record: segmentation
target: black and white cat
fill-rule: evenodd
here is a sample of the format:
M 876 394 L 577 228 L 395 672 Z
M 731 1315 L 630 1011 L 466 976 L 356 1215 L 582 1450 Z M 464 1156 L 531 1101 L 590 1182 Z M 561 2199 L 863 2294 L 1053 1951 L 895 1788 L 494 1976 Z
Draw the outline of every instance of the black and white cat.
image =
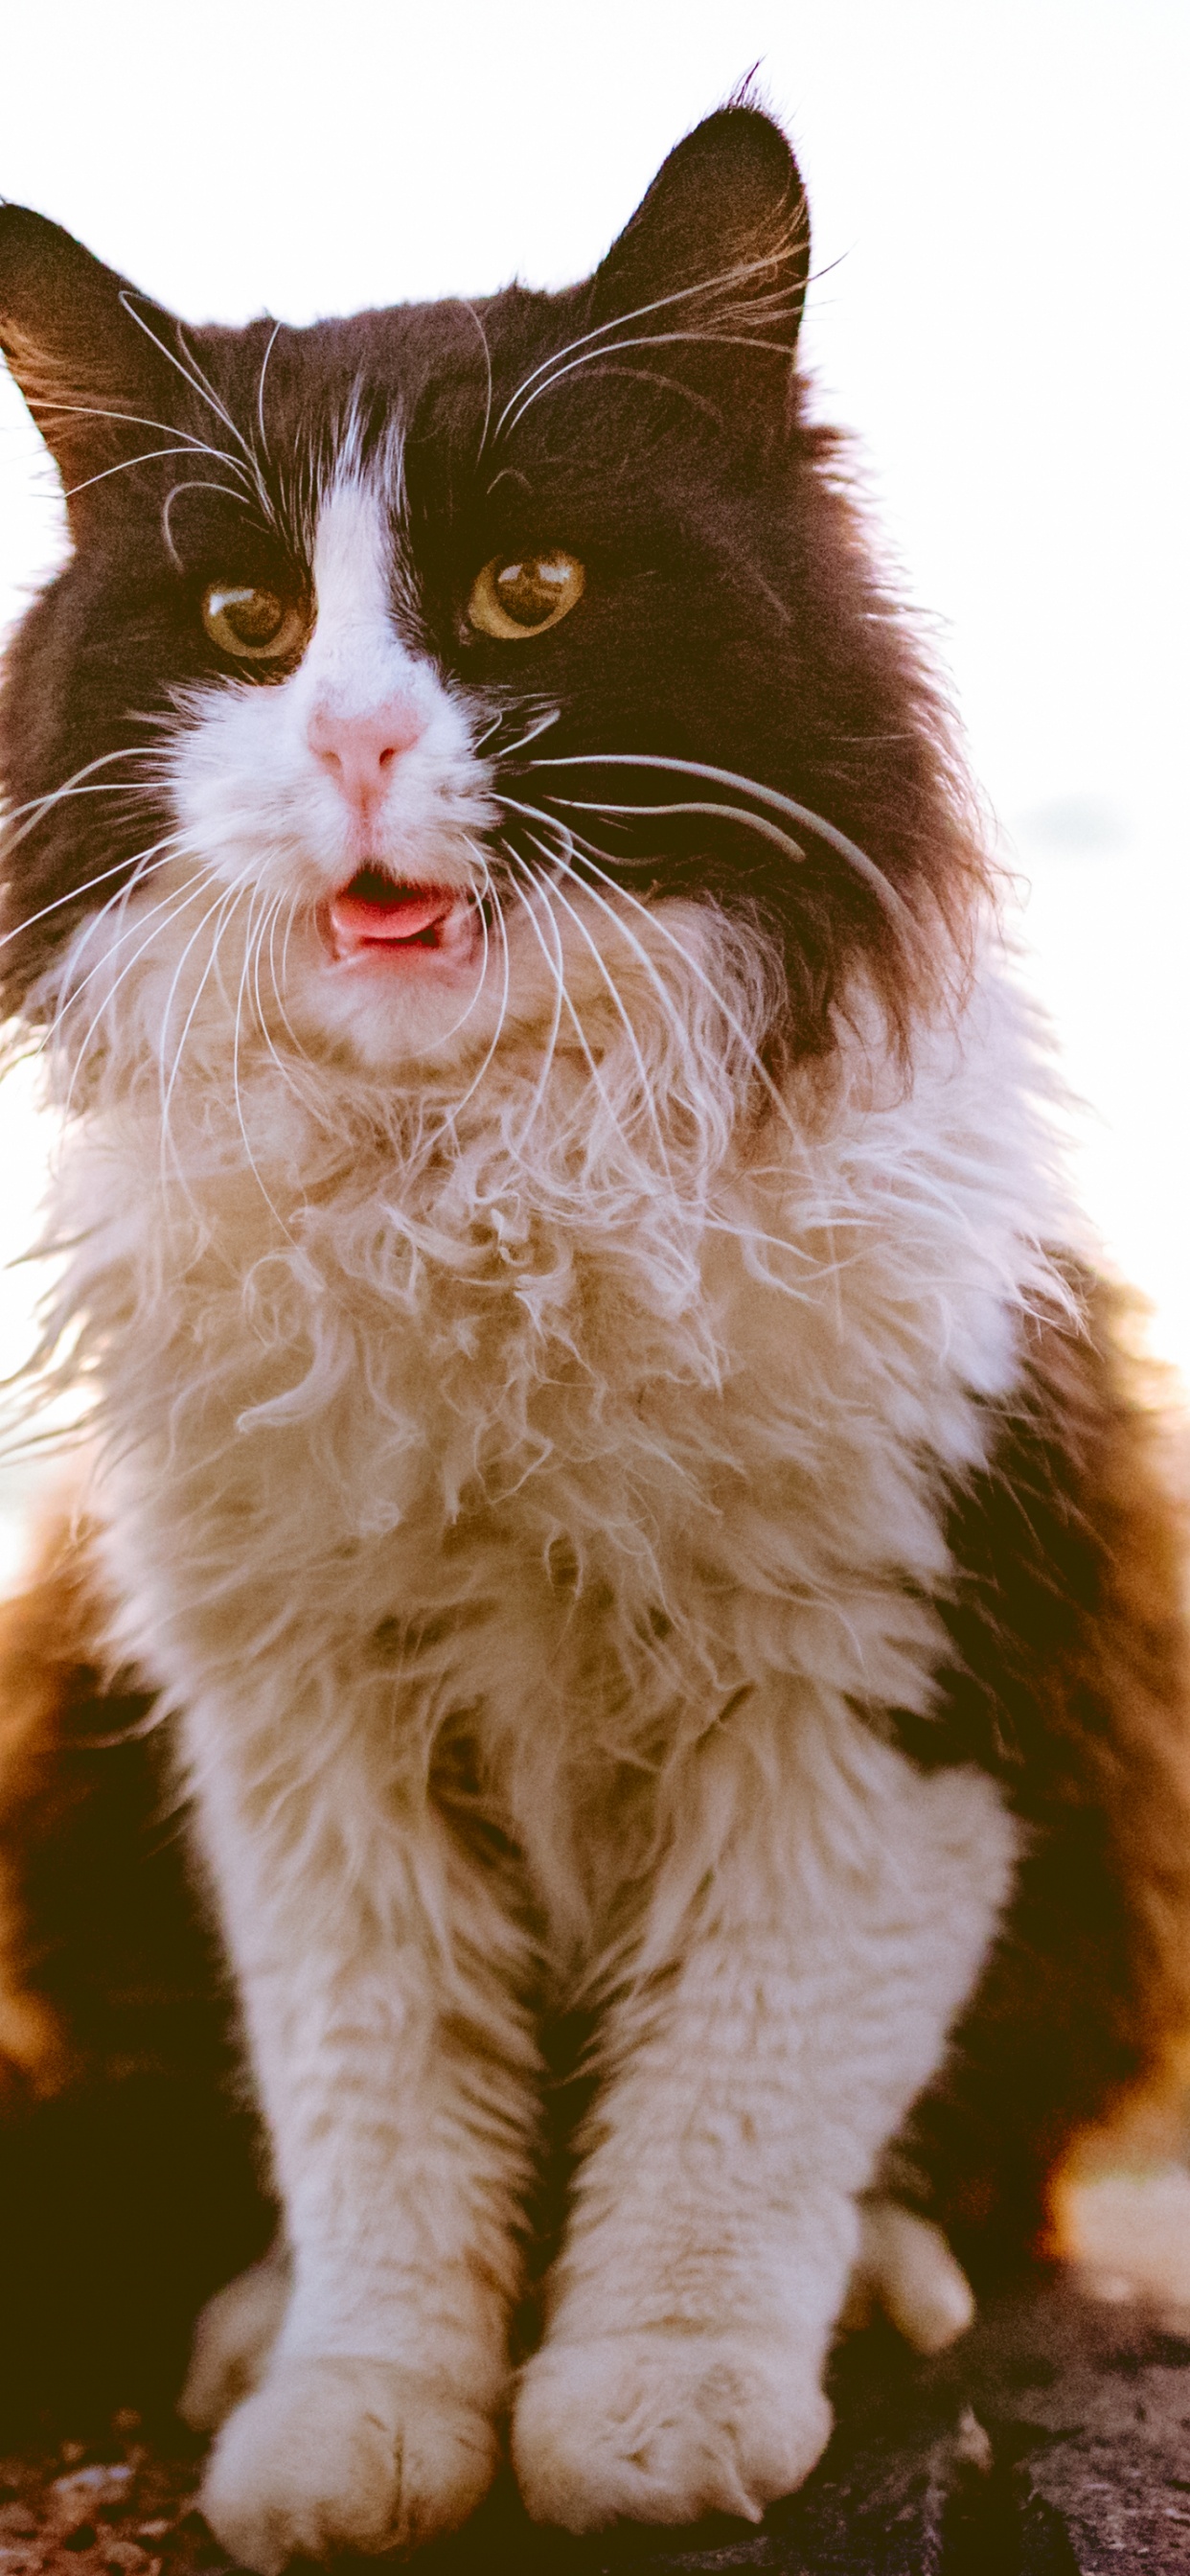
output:
M 1119 1590 L 1161 1514 L 1056 1174 L 1040 1046 L 999 953 L 985 864 L 940 711 L 792 365 L 809 258 L 805 200 L 785 138 L 758 109 L 732 106 L 681 143 L 594 278 L 569 291 L 395 309 L 302 329 L 184 329 L 39 215 L 0 210 L 0 341 L 64 475 L 75 549 L 13 645 L 3 715 L 7 1009 L 42 1044 L 65 1129 L 52 1229 L 69 1251 L 46 1346 L 97 1394 L 93 1513 L 115 1655 L 174 1711 L 284 2203 L 285 2250 L 218 2300 L 201 2325 L 189 2405 L 220 2430 L 203 2504 L 236 2559 L 269 2575 L 291 2555 L 422 2540 L 463 2520 L 492 2479 L 504 2424 L 528 2510 L 571 2527 L 761 2511 L 814 2466 L 830 2428 L 821 2372 L 857 2261 L 923 2345 L 962 2329 L 971 2294 L 938 2226 L 1008 2201 L 1036 2221 L 1046 2170 L 1118 2086 L 1154 2070 L 1185 2007 L 1187 1723 L 1173 1575 L 1156 1624 Z M 539 2136 L 543 2021 L 590 2012 L 595 2091 L 537 2350 L 514 2372 L 510 2341 Z M 1108 1528 L 1094 1468 L 1113 1425 L 1134 1481 Z

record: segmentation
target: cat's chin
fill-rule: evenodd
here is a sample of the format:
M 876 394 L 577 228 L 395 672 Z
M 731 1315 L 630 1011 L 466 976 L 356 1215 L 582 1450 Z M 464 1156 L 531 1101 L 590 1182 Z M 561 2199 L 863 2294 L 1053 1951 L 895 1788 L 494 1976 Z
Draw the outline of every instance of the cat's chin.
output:
M 322 970 L 307 985 L 302 1016 L 323 1041 L 345 1047 L 364 1065 L 376 1070 L 397 1069 L 413 1060 L 448 1061 L 473 1051 L 476 1040 L 489 1041 L 492 1015 L 487 1003 L 484 953 L 481 945 L 462 962 L 436 959 L 432 951 L 425 961 L 357 958 Z

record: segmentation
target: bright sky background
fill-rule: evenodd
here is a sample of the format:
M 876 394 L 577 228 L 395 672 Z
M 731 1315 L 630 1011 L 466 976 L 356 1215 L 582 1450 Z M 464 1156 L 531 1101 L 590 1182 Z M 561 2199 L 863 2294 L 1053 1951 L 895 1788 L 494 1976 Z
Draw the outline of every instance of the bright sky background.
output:
M 810 189 L 817 258 L 805 339 L 829 413 L 860 433 L 871 487 L 914 598 L 930 609 L 1003 844 L 1031 893 L 1025 926 L 1076 1089 L 1092 1104 L 1079 1147 L 1085 1194 L 1114 1257 L 1155 1299 L 1154 1344 L 1190 1370 L 1190 1189 L 1184 1140 L 1190 1107 L 1190 846 L 1185 797 L 1190 546 L 1185 135 L 1190 102 L 1190 13 L 1182 0 L 609 0 L 579 8 L 567 0 L 208 0 L 196 11 L 161 0 L 1 0 L 0 191 L 52 214 L 143 287 L 191 318 L 241 319 L 266 306 L 288 319 L 507 282 L 560 283 L 587 270 L 628 216 L 671 142 L 757 64 L 768 100 L 790 125 Z M 0 384 L 0 625 L 59 543 L 53 485 L 15 393 Z M 18 1084 L 0 1096 L 0 1244 L 24 1239 L 41 1150 Z M 0 1282 L 0 1347 L 16 1345 L 28 1307 L 28 1273 Z

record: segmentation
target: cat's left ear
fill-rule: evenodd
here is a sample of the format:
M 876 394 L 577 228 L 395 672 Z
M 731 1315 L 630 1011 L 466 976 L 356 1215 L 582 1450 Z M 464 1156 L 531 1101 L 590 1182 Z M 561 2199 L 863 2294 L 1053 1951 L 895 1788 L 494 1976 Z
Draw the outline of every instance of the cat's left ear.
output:
M 183 438 L 170 425 L 178 410 L 179 378 L 168 357 L 177 328 L 172 316 L 133 289 L 65 230 L 31 209 L 0 202 L 0 348 L 60 471 L 72 519 L 85 516 L 108 476 L 146 452 Z
M 609 352 L 652 375 L 676 379 L 738 424 L 778 429 L 785 420 L 789 382 L 809 271 L 810 231 L 805 191 L 791 148 L 779 127 L 759 109 L 739 104 L 715 113 L 693 130 L 669 155 L 634 216 L 595 274 L 591 288 L 593 319 Z

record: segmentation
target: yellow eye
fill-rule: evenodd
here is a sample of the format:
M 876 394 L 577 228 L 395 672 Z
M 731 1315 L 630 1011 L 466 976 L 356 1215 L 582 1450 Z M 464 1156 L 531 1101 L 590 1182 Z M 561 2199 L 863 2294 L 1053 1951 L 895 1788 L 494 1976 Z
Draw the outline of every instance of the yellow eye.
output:
M 559 550 L 512 559 L 493 558 L 478 575 L 468 603 L 468 616 L 471 626 L 489 637 L 501 640 L 529 640 L 556 624 L 577 604 L 585 588 L 585 567 L 567 551 Z
M 275 660 L 293 657 L 305 640 L 309 621 L 304 606 L 269 589 L 245 585 L 213 584 L 206 591 L 202 605 L 203 622 L 209 635 L 220 648 L 242 659 Z

